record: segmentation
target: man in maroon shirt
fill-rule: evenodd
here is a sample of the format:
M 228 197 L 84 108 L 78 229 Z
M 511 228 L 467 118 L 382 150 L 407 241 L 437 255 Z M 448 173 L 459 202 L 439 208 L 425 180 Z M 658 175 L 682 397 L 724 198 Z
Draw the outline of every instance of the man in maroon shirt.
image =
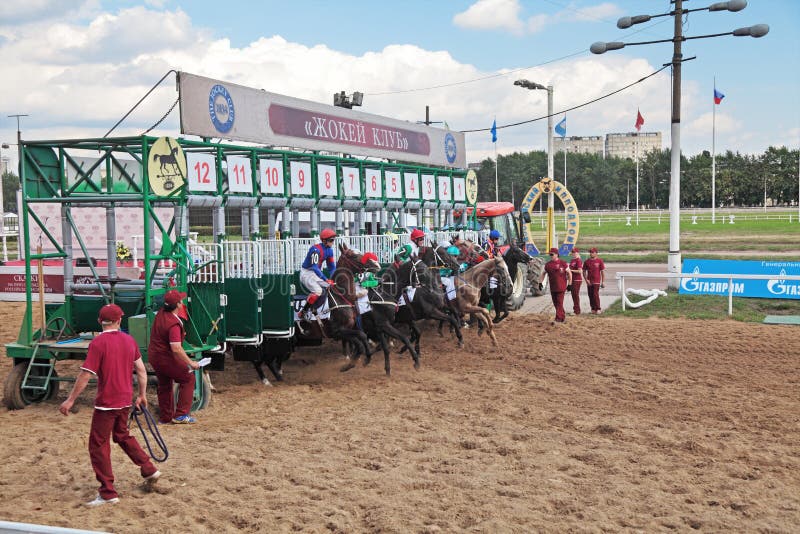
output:
M 540 279 L 540 286 L 543 281 L 546 274 L 548 277 L 552 300 L 556 313 L 554 322 L 564 322 L 566 314 L 563 305 L 564 296 L 567 286 L 572 282 L 572 276 L 567 263 L 560 259 L 557 248 L 551 248 L 549 252 L 551 260 L 545 264 L 544 270 Z
M 127 422 L 133 394 L 132 375 L 135 369 L 138 383 L 138 395 L 134 403 L 136 407 L 147 406 L 146 394 L 147 376 L 137 344 L 133 338 L 119 330 L 123 311 L 118 305 L 111 304 L 101 307 L 98 319 L 104 330 L 89 344 L 87 356 L 69 396 L 60 406 L 60 412 L 66 417 L 92 376 L 97 376 L 97 389 L 88 445 L 92 466 L 101 485 L 97 497 L 86 505 L 95 506 L 119 502 L 119 497 L 113 485 L 114 479 L 111 462 L 109 438 L 113 435 L 113 439 L 139 468 L 140 472 L 149 485 L 154 483 L 161 475 L 136 440 L 129 432 Z
M 575 246 L 572 250 L 572 259 L 569 264 L 569 268 L 572 275 L 572 281 L 570 289 L 573 302 L 573 311 L 575 315 L 579 315 L 581 313 L 580 302 L 580 289 L 582 282 L 582 269 L 583 263 L 581 258 L 579 249 Z
M 199 368 L 199 364 L 188 357 L 182 346 L 186 333 L 178 308 L 186 294 L 173 289 L 165 292 L 163 308 L 157 313 L 153 322 L 148 349 L 148 362 L 152 365 L 158 380 L 157 392 L 160 412 L 159 418 L 161 423 L 191 424 L 197 421 L 190 414 L 195 384 L 195 375 L 193 371 Z M 176 407 L 173 391 L 173 383 L 178 383 L 178 398 Z
M 584 277 L 587 283 L 587 290 L 589 297 L 592 314 L 598 314 L 602 313 L 601 308 L 599 294 L 600 289 L 604 287 L 604 272 L 605 266 L 603 260 L 598 257 L 598 249 L 593 246 L 590 250 L 590 258 L 585 261 L 583 267 Z

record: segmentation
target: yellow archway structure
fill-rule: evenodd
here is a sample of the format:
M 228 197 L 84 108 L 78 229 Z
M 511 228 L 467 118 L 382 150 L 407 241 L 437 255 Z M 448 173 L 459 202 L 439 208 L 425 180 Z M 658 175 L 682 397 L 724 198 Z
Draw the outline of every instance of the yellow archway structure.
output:
M 571 194 L 564 185 L 549 178 L 545 177 L 531 187 L 525 195 L 521 204 L 520 210 L 532 215 L 535 204 L 543 194 L 548 194 L 552 191 L 554 195 L 562 204 L 566 212 L 567 228 L 566 235 L 561 246 L 550 242 L 550 238 L 553 234 L 554 217 L 553 206 L 547 206 L 547 240 L 544 250 L 548 251 L 551 247 L 558 247 L 560 255 L 568 255 L 577 242 L 579 231 L 579 212 L 576 204 Z M 541 252 L 534 242 L 532 223 L 528 222 L 523 227 L 529 254 L 537 255 Z

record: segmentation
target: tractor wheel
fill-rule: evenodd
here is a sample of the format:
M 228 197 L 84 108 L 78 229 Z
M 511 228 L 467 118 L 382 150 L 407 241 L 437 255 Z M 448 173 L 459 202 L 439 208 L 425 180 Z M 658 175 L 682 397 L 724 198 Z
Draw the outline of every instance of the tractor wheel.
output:
M 200 381 L 199 388 L 196 382 L 194 397 L 191 408 L 191 412 L 204 409 L 210 404 L 212 395 L 211 384 L 210 378 L 206 372 L 200 371 Z M 177 383 L 173 385 L 173 393 L 175 402 L 177 403 L 178 395 L 178 385 Z M 198 392 L 200 396 L 198 398 Z
M 544 282 L 544 287 L 541 291 L 539 288 L 539 281 L 544 270 L 545 259 L 538 257 L 534 257 L 528 265 L 528 285 L 532 296 L 537 297 L 543 295 L 547 290 L 547 285 L 548 281 L 546 276 Z
M 528 279 L 528 266 L 524 263 L 520 262 L 517 267 L 517 273 L 513 280 L 512 291 L 508 298 L 507 304 L 510 311 L 515 311 L 520 309 L 524 304 L 527 293 L 529 280 Z
M 6 379 L 4 387 L 4 404 L 11 410 L 22 409 L 31 404 L 38 403 L 55 398 L 58 394 L 60 382 L 51 379 L 47 390 L 43 392 L 41 391 L 23 390 L 21 386 L 28 366 L 28 362 L 20 362 L 14 366 Z M 37 373 L 42 373 L 35 366 L 32 372 Z M 54 369 L 52 378 L 58 378 Z

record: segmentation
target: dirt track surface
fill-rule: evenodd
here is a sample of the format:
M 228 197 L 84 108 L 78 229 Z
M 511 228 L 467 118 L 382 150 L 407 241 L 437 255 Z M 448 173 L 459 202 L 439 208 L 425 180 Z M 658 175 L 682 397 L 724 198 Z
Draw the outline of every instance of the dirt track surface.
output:
M 384 377 L 382 359 L 342 374 L 335 344 L 299 351 L 286 367 L 286 382 L 270 389 L 261 386 L 249 364 L 230 362 L 224 372 L 212 374 L 217 391 L 210 408 L 198 413 L 199 425 L 161 427 L 171 454 L 155 492 L 144 493 L 137 470 L 116 446 L 111 450 L 121 502 L 95 511 L 81 506 L 97 492 L 86 449 L 93 388 L 82 395 L 79 413 L 64 419 L 53 402 L 12 412 L 0 407 L 0 519 L 120 532 L 211 531 L 405 532 L 660 531 L 672 530 L 796 532 L 800 526 L 800 344 L 797 327 L 743 324 L 730 321 L 700 322 L 570 316 L 566 325 L 550 327 L 549 315 L 517 315 L 499 326 L 500 351 L 471 331 L 464 335 L 471 347 L 459 353 L 454 342 L 425 332 L 421 371 L 414 371 L 407 357 L 392 356 L 393 377 Z M 0 312 L 2 339 L 15 338 L 22 307 L 5 304 Z M 0 376 L 6 377 L 11 360 L 2 359 Z

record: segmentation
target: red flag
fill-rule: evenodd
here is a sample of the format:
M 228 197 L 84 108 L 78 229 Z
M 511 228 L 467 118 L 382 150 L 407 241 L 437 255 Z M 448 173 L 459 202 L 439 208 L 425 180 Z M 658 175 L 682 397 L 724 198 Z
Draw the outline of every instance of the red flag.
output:
M 635 127 L 637 131 L 640 131 L 641 127 L 644 123 L 645 122 L 643 117 L 638 109 L 637 110 L 637 118 L 635 123 Z

